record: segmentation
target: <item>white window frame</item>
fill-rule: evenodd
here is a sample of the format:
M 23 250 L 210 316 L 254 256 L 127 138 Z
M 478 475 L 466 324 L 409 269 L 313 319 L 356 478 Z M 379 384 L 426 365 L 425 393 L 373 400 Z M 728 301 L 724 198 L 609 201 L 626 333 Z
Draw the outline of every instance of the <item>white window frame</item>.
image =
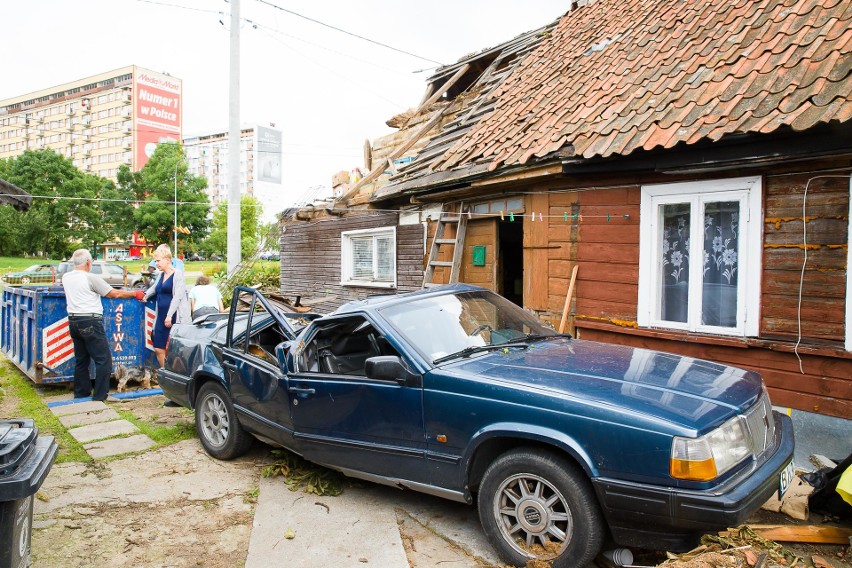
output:
M 396 226 L 385 227 L 341 232 L 341 286 L 350 286 L 382 288 L 392 289 L 397 287 L 397 275 Z M 359 280 L 354 278 L 353 251 L 353 237 L 373 236 L 373 273 L 376 274 L 378 269 L 378 258 L 376 254 L 375 237 L 392 237 L 392 267 L 393 281 Z
M 762 247 L 762 178 L 757 176 L 704 181 L 646 185 L 641 187 L 639 278 L 637 312 L 637 323 L 640 327 L 665 328 L 728 336 L 758 336 L 759 330 Z M 666 204 L 691 203 L 691 217 L 701 221 L 690 223 L 691 242 L 703 242 L 704 219 L 696 209 L 705 203 L 717 201 L 740 201 L 740 225 L 738 259 L 739 270 L 737 296 L 737 327 L 708 326 L 700 323 L 701 301 L 691 301 L 686 324 L 660 319 L 660 255 L 662 248 L 659 244 L 660 232 L 659 207 Z M 702 272 L 703 263 L 690 262 L 690 299 L 701 295 L 697 292 L 703 281 Z

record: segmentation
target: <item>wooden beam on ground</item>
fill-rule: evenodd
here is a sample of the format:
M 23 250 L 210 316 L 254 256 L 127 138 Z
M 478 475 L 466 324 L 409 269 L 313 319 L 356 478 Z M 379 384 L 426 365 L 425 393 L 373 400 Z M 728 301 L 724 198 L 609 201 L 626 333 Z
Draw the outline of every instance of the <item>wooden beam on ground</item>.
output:
M 848 545 L 850 537 L 852 537 L 852 529 L 826 525 L 746 525 L 760 536 L 766 539 L 778 542 L 791 542 Z M 719 536 L 730 536 L 738 531 L 720 531 Z

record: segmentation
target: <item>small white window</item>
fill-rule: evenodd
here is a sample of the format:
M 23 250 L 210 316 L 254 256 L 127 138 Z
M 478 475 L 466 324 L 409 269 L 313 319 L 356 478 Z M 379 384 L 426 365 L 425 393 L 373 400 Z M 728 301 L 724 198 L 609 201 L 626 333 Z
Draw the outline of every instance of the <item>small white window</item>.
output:
M 341 233 L 341 284 L 345 285 L 390 288 L 396 288 L 396 232 L 395 227 L 385 227 L 384 228 L 350 231 Z
M 758 336 L 761 264 L 761 179 L 757 177 L 720 180 L 642 186 L 641 199 L 639 289 L 637 321 L 640 326 L 669 328 L 724 335 Z

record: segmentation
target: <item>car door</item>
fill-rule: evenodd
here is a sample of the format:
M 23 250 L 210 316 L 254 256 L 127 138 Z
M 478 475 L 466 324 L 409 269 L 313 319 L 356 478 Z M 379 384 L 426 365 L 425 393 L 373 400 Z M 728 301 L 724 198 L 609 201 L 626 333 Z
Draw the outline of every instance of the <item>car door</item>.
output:
M 258 293 L 252 289 L 237 288 L 236 297 L 243 293 L 248 294 L 248 310 L 246 314 L 237 309 L 239 302 L 232 302 L 227 336 L 222 355 L 222 364 L 229 379 L 232 399 L 236 411 L 240 413 L 240 421 L 249 425 L 250 430 L 269 437 L 288 447 L 292 446 L 292 427 L 286 375 L 283 371 L 283 362 L 279 362 L 275 353 L 277 344 L 294 339 L 296 335 L 295 331 L 285 318 Z
M 294 357 L 296 369 L 289 377 L 290 406 L 294 431 L 301 454 L 315 462 L 379 476 L 427 482 L 428 474 L 425 467 L 425 437 L 422 401 L 422 380 L 407 384 L 394 380 L 374 380 L 365 376 L 366 359 L 379 355 L 399 355 L 395 348 L 365 315 L 359 314 L 315 322 L 311 336 L 305 337 Z

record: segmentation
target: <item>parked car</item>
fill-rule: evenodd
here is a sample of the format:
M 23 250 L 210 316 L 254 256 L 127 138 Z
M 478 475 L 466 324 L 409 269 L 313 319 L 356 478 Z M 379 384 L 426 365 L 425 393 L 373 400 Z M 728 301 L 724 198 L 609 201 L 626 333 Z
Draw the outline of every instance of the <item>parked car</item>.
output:
M 127 271 L 125 267 L 116 263 L 107 261 L 93 261 L 91 269 L 91 273 L 97 275 L 107 281 L 112 287 L 117 288 L 125 287 L 142 288 L 147 280 L 142 274 Z M 74 264 L 70 261 L 64 261 L 58 264 L 57 275 L 57 283 L 61 283 L 61 278 L 64 273 L 74 269 Z
M 783 494 L 792 478 L 793 432 L 790 417 L 774 411 L 758 373 L 707 361 L 648 350 L 579 340 L 557 333 L 529 313 L 487 289 L 458 284 L 404 294 L 373 297 L 345 305 L 332 314 L 304 321 L 277 308 L 254 289 L 237 287 L 229 315 L 172 328 L 165 368 L 159 371 L 160 384 L 168 399 L 193 409 L 200 441 L 209 455 L 226 460 L 246 452 L 253 436 L 350 476 L 477 505 L 484 532 L 507 563 L 520 566 L 532 559 L 552 559 L 555 567 L 582 567 L 596 557 L 607 538 L 620 545 L 671 550 L 688 550 L 703 533 L 738 525 L 774 494 Z
M 7 273 L 0 278 L 4 284 L 9 285 L 50 284 L 55 283 L 57 278 L 57 264 L 35 264 L 21 271 Z
M 267 251 L 263 251 L 259 256 L 260 260 L 275 261 L 280 261 L 280 252 L 272 250 Z

